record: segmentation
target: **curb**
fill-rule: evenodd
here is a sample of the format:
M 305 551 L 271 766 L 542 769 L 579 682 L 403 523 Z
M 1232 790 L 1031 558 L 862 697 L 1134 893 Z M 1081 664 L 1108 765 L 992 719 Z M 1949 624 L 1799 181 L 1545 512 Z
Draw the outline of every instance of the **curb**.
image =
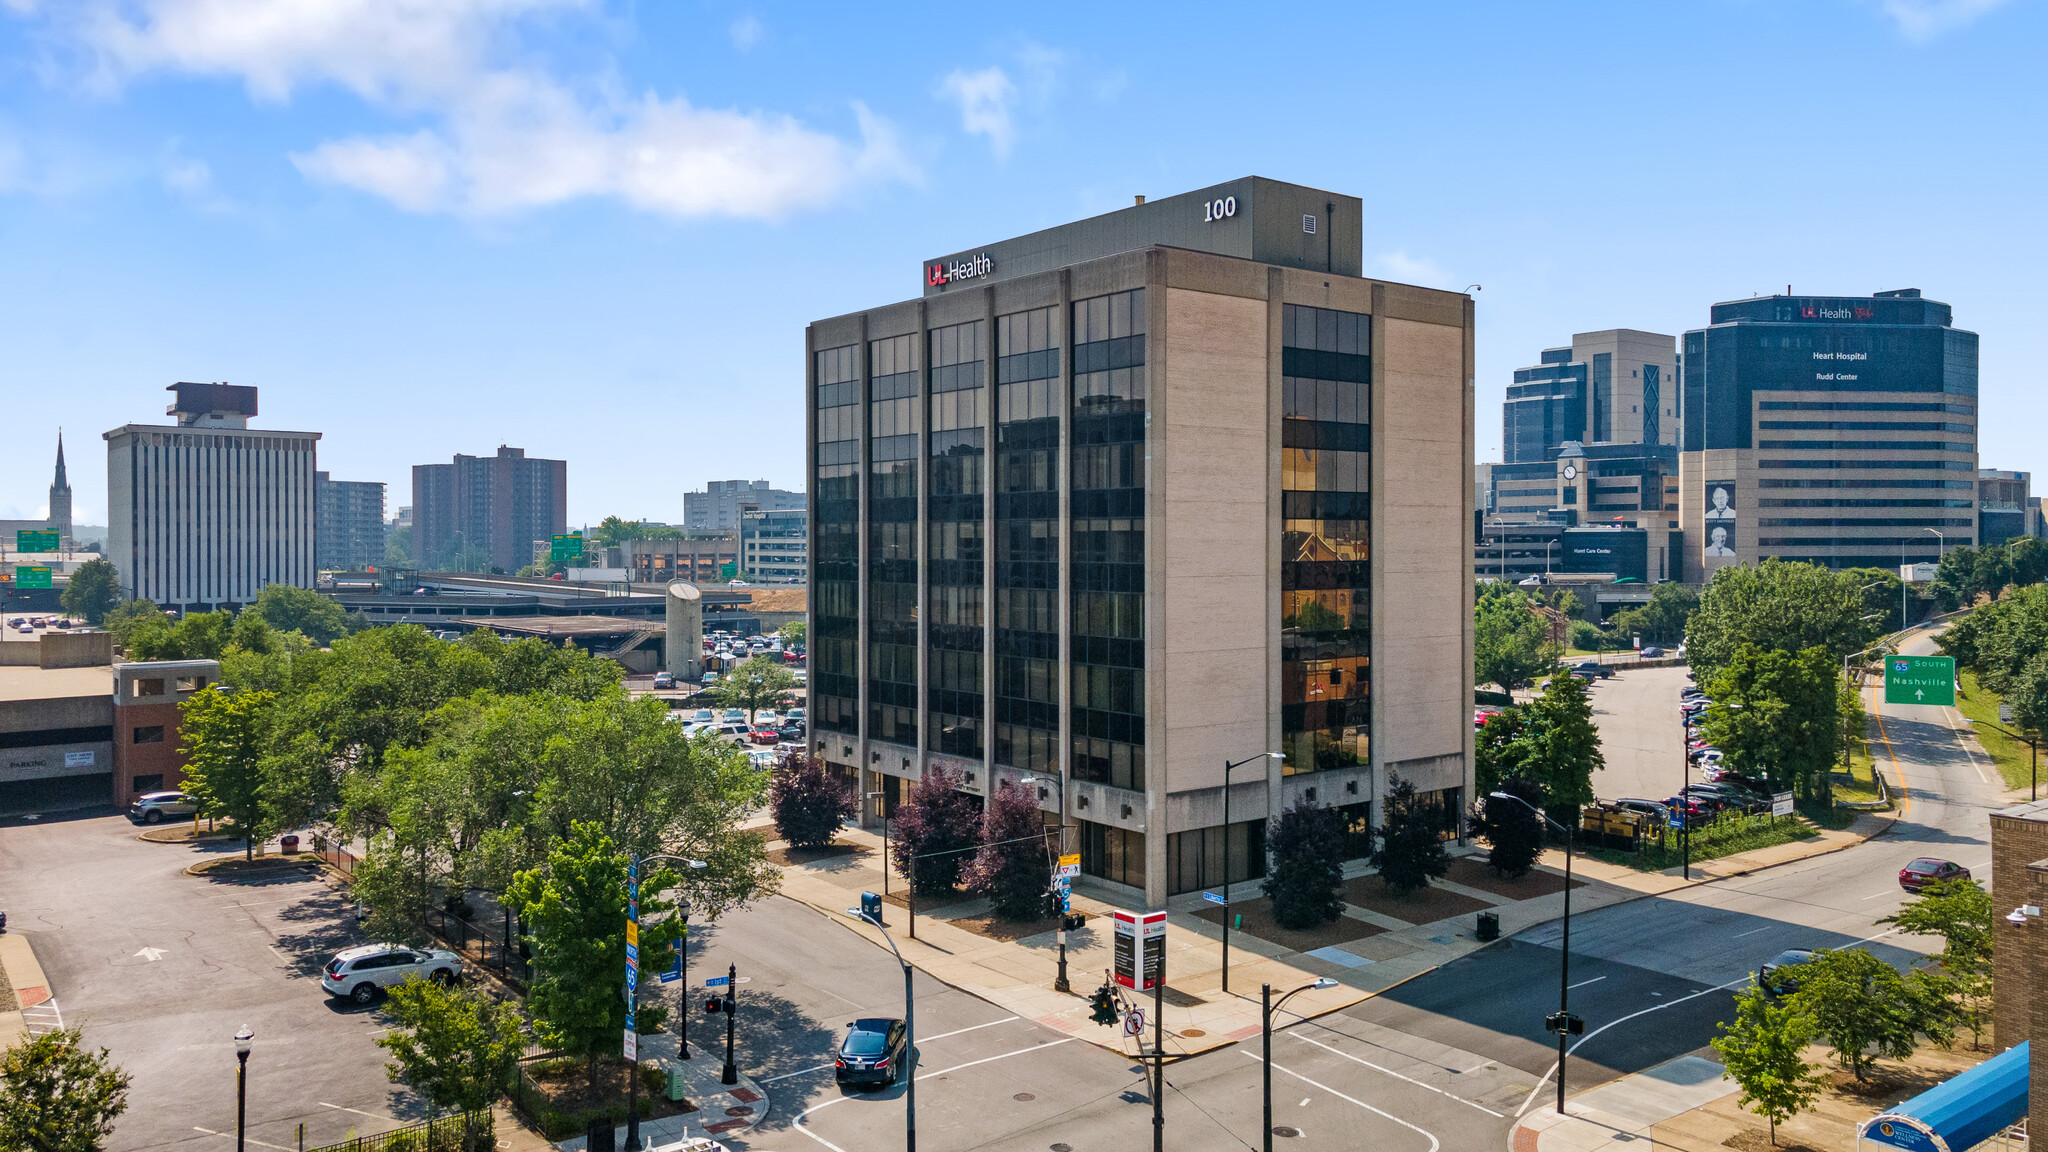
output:
M 33 1008 L 54 998 L 48 980 L 35 955 L 29 939 L 17 933 L 11 932 L 0 936 L 0 971 L 4 971 L 15 992 L 18 1009 Z
M 230 861 L 245 865 L 240 871 L 259 875 L 287 869 L 300 869 L 312 872 L 319 871 L 318 862 L 288 857 L 273 857 L 268 864 L 262 858 L 256 861 L 236 860 L 232 858 L 200 861 L 186 867 L 183 871 L 187 876 L 206 877 Z
M 231 835 L 224 833 L 205 833 L 195 838 L 182 823 L 172 828 L 150 828 L 138 834 L 135 839 L 142 842 L 158 844 L 200 844 L 232 840 Z M 163 833 L 175 831 L 179 834 L 176 838 L 165 837 Z

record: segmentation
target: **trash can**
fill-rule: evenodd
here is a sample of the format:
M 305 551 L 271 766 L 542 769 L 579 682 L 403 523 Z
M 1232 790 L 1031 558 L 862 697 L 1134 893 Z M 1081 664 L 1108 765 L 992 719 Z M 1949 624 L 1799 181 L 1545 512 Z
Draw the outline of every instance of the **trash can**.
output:
M 1497 912 L 1485 911 L 1477 914 L 1477 939 L 1483 942 L 1496 940 L 1499 935 L 1499 916 Z
M 295 854 L 299 851 L 300 838 L 294 834 L 287 834 L 280 837 L 280 851 L 285 854 Z
M 616 1130 L 609 1116 L 592 1120 L 586 1126 L 586 1145 L 588 1152 L 616 1152 Z
M 673 1061 L 668 1063 L 667 1074 L 667 1096 L 670 1101 L 675 1102 L 683 1101 L 686 1097 L 686 1085 L 682 1067 L 679 1061 Z

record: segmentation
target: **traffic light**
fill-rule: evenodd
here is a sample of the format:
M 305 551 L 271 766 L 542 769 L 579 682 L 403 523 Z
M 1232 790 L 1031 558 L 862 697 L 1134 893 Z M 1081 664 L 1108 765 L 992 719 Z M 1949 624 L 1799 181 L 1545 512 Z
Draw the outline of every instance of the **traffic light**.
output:
M 1091 1021 L 1101 1025 L 1114 1025 L 1118 1020 L 1113 994 L 1106 985 L 1097 989 L 1091 996 Z
M 1066 913 L 1061 916 L 1060 927 L 1065 930 L 1072 931 L 1082 927 L 1086 918 L 1084 914 L 1078 913 Z

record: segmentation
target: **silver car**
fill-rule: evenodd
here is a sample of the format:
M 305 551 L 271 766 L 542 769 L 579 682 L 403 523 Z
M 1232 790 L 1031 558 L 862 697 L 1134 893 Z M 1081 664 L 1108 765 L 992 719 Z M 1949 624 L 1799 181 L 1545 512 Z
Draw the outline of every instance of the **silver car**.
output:
M 192 816 L 200 808 L 197 799 L 177 791 L 156 791 L 141 794 L 134 799 L 128 812 L 129 818 L 148 824 L 157 824 L 171 816 L 186 817 Z
M 338 953 L 323 969 L 322 987 L 332 996 L 348 998 L 359 1004 L 370 1004 L 380 992 L 417 978 L 447 985 L 455 982 L 462 972 L 462 960 L 456 953 L 441 949 L 421 949 L 392 944 L 371 944 L 349 948 Z

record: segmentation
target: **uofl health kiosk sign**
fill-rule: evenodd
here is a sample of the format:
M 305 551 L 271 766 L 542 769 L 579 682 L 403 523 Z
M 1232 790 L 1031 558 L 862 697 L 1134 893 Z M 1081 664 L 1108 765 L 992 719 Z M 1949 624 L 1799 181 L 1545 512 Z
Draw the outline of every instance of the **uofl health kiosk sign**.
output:
M 1954 658 L 1942 656 L 1893 656 L 1885 657 L 1885 702 L 1889 704 L 1919 704 L 1953 706 L 1955 702 Z

